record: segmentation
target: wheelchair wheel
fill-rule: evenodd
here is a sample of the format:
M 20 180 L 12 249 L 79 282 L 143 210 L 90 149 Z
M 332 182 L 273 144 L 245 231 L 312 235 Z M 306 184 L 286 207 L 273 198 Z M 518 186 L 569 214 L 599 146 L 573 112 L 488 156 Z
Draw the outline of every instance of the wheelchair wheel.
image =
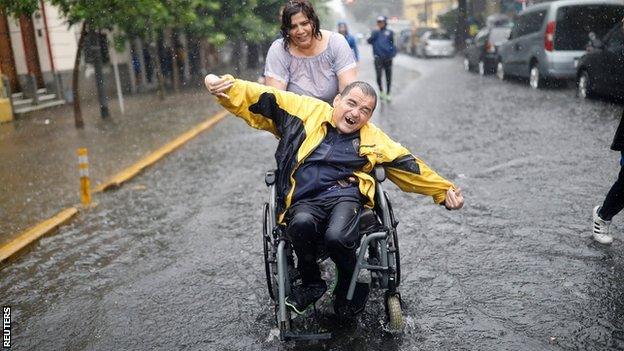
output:
M 277 268 L 275 254 L 273 247 L 271 231 L 273 229 L 269 227 L 269 204 L 265 202 L 263 210 L 264 214 L 263 227 L 263 246 L 265 269 L 267 285 L 270 298 L 274 301 L 276 300 L 277 290 L 277 281 L 276 277 L 277 273 Z
M 386 297 L 386 311 L 388 318 L 388 329 L 392 332 L 402 332 L 405 324 L 402 312 L 401 306 L 400 299 L 398 295 L 393 294 Z

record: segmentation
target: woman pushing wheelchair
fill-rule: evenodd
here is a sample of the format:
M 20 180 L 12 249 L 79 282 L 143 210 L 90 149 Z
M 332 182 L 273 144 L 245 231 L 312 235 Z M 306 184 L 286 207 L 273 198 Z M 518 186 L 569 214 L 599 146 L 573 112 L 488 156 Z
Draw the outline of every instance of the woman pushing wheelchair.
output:
M 211 94 L 215 95 L 222 106 L 252 127 L 271 132 L 280 139 L 275 155 L 278 170 L 276 182 L 277 196 L 276 206 L 278 223 L 286 225 L 286 233 L 296 253 L 301 284 L 293 287 L 286 299 L 286 305 L 293 311 L 300 314 L 319 299 L 327 290 L 326 284 L 322 279 L 316 259 L 319 255 L 317 242 L 321 240 L 337 268 L 337 282 L 334 291 L 334 310 L 340 317 L 350 317 L 362 311 L 366 302 L 369 288 L 367 284 L 357 284 L 353 300 L 346 300 L 347 292 L 356 263 L 356 250 L 359 246 L 359 219 L 364 207 L 374 208 L 375 181 L 370 174 L 376 165 L 384 166 L 388 178 L 402 190 L 431 196 L 434 202 L 452 210 L 460 209 L 464 202 L 461 190 L 429 168 L 425 163 L 411 154 L 405 147 L 394 141 L 369 121 L 377 104 L 377 94 L 369 84 L 359 81 L 349 84 L 334 99 L 332 105 L 320 100 L 233 78 L 229 75 L 218 77 L 212 74 L 205 77 L 205 84 Z

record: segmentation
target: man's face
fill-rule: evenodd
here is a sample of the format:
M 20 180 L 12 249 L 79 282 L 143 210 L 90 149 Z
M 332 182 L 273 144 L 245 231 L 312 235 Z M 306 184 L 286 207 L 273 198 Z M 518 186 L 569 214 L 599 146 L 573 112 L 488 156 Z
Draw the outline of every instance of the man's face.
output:
M 349 134 L 359 130 L 362 126 L 370 120 L 376 104 L 375 97 L 364 94 L 360 88 L 354 87 L 344 96 L 338 93 L 333 102 L 334 109 L 332 118 L 339 133 Z
M 301 12 L 291 16 L 291 26 L 289 32 L 290 38 L 293 44 L 298 47 L 304 49 L 310 48 L 312 46 L 313 34 L 313 30 L 314 30 L 312 22 Z
M 380 30 L 384 28 L 386 24 L 384 21 L 377 21 L 376 24 L 377 22 L 377 26 Z

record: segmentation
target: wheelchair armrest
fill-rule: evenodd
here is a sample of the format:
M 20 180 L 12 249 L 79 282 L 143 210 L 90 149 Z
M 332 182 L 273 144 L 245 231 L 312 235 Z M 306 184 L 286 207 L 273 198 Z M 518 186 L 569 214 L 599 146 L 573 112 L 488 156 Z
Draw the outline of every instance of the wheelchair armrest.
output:
M 385 169 L 382 167 L 384 166 L 375 166 L 373 172 L 373 176 L 377 182 L 383 182 L 386 178 Z
M 265 177 L 265 182 L 267 186 L 270 186 L 275 184 L 276 180 L 276 170 L 270 170 L 266 172 Z

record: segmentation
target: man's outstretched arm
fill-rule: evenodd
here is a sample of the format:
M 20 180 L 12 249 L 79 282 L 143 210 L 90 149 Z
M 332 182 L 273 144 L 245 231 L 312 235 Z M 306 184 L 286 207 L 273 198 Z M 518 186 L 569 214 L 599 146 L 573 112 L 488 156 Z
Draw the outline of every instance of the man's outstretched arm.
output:
M 234 78 L 229 75 L 219 77 L 210 73 L 205 79 L 205 84 L 209 92 L 218 98 L 218 102 L 229 111 L 245 120 L 249 125 L 255 128 L 269 131 L 278 136 L 282 135 L 282 128 L 291 118 L 298 118 L 303 120 L 323 109 L 331 108 L 327 104 L 317 99 L 280 90 L 271 87 Z

